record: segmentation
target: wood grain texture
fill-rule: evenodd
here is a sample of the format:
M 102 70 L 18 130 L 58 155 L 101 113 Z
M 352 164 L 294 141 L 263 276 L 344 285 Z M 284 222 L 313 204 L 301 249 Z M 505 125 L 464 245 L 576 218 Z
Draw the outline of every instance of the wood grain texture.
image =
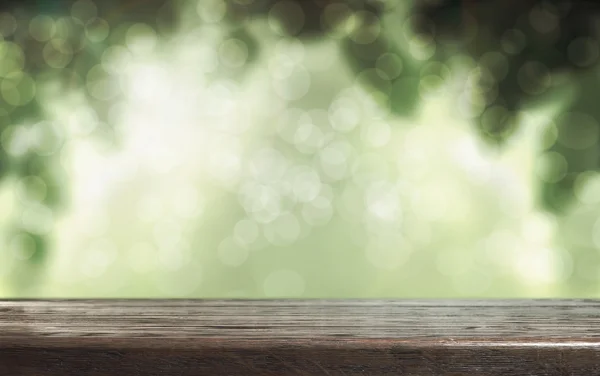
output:
M 546 300 L 485 301 L 295 300 L 247 301 L 185 300 L 77 300 L 73 301 L 0 301 L 0 375 L 17 376 L 47 375 L 51 376 L 170 375 L 410 375 L 418 376 L 443 375 L 453 376 L 466 375 L 600 375 L 600 302 L 585 300 L 558 301 Z

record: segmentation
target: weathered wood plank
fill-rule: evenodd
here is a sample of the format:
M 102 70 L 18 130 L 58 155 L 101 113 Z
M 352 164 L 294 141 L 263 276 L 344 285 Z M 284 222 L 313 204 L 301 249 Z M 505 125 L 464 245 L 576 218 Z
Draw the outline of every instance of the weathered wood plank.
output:
M 600 375 L 600 301 L 578 300 L 522 300 L 504 301 L 284 300 L 255 301 L 245 300 L 133 300 L 57 301 L 0 301 L 0 375 L 345 375 Z

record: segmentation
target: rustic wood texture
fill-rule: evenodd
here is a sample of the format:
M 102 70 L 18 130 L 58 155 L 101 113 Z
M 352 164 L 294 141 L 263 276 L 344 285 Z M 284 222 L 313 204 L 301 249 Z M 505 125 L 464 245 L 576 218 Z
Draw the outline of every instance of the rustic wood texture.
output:
M 0 376 L 37 376 L 188 375 L 428 375 L 519 375 L 600 375 L 600 301 L 578 300 L 565 301 L 537 300 L 496 301 L 288 300 L 257 301 L 243 300 L 220 301 L 212 300 L 105 300 L 87 301 L 0 301 Z

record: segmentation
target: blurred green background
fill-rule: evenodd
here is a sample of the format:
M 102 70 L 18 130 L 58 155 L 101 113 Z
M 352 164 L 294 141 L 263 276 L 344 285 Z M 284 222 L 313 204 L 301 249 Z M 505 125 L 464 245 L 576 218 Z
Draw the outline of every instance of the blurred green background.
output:
M 412 2 L 329 2 L 327 7 L 309 9 L 292 0 L 253 7 L 242 1 L 97 2 L 82 0 L 71 2 L 20 2 L 0 14 L 0 297 L 21 297 L 367 298 L 384 297 L 597 297 L 600 266 L 600 176 L 596 171 L 599 136 L 595 100 L 596 68 L 576 76 L 552 75 L 539 61 L 514 75 L 519 91 L 549 95 L 518 110 L 490 101 L 491 80 L 514 69 L 511 58 L 520 35 L 512 29 L 497 46 L 477 56 L 414 32 Z M 322 33 L 305 35 L 317 9 Z M 573 59 L 594 58 L 592 46 L 586 45 Z

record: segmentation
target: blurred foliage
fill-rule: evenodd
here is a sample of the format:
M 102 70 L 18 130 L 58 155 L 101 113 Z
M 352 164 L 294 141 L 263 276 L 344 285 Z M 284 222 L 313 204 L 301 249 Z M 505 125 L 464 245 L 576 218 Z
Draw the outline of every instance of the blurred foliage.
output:
M 431 37 L 440 39 L 440 46 L 449 37 L 459 41 L 466 51 L 481 62 L 485 73 L 484 80 L 490 94 L 479 124 L 482 133 L 493 140 L 503 141 L 513 134 L 515 128 L 516 112 L 532 102 L 545 103 L 552 101 L 557 91 L 564 93 L 565 88 L 574 85 L 573 79 L 560 77 L 596 69 L 599 8 L 596 2 L 563 0 L 552 1 L 488 2 L 465 6 L 458 0 L 420 1 L 416 11 L 422 18 L 417 28 L 424 32 L 430 32 Z M 590 143 L 584 149 L 577 143 L 566 145 L 559 138 L 550 150 L 564 156 L 568 169 L 562 178 L 543 183 L 541 195 L 544 207 L 556 213 L 563 213 L 573 200 L 573 183 L 581 172 L 597 170 L 600 166 L 600 160 L 597 156 L 598 143 Z M 595 109 L 591 102 L 597 91 L 597 77 L 588 75 L 590 84 L 576 91 L 573 110 L 589 113 Z M 574 134 L 579 133 L 583 138 L 591 131 L 578 128 L 579 119 L 566 119 L 557 123 L 559 135 L 567 132 Z M 593 113 L 591 123 L 597 123 L 597 114 Z M 597 130 L 598 124 L 588 126 Z
M 556 215 L 567 215 L 576 200 L 576 189 L 584 174 L 600 170 L 600 129 L 596 100 L 597 84 L 596 65 L 598 54 L 596 21 L 599 7 L 588 1 L 492 1 L 466 6 L 459 0 L 418 1 L 409 5 L 393 1 L 289 0 L 218 0 L 201 3 L 185 1 L 61 1 L 16 1 L 0 10 L 1 59 L 0 63 L 4 100 L 0 104 L 0 131 L 4 148 L 0 147 L 0 179 L 20 182 L 25 193 L 16 212 L 49 210 L 56 219 L 69 204 L 69 189 L 57 150 L 69 138 L 44 121 L 57 109 L 47 103 L 59 97 L 81 94 L 100 124 L 92 133 L 117 149 L 123 137 L 111 116 L 115 103 L 128 101 L 122 93 L 111 93 L 110 74 L 99 62 L 106 57 L 105 51 L 112 47 L 128 45 L 128 40 L 140 37 L 139 49 L 144 50 L 144 44 L 194 28 L 201 21 L 214 26 L 205 33 L 209 39 L 235 41 L 229 45 L 230 62 L 209 75 L 214 79 L 225 77 L 248 87 L 271 51 L 262 39 L 275 38 L 315 46 L 331 38 L 355 82 L 371 97 L 355 100 L 362 106 L 371 101 L 383 111 L 391 112 L 395 127 L 402 121 L 415 122 L 427 94 L 440 88 L 461 70 L 467 71 L 471 94 L 468 104 L 476 109 L 473 124 L 480 137 L 502 153 L 519 133 L 523 110 L 563 101 L 566 93 L 572 97 L 544 134 L 542 162 L 547 166 L 538 181 L 540 207 Z M 24 293 L 43 282 L 43 267 L 50 258 L 53 231 L 36 227 L 17 215 L 11 226 L 12 238 L 26 243 L 27 257 L 10 271 L 16 289 Z M 596 248 L 583 245 L 572 253 L 574 268 L 600 264 L 593 254 Z M 328 230 L 339 231 L 339 240 L 331 240 L 331 248 L 345 247 L 348 227 L 335 222 Z M 384 174 L 387 164 L 373 156 L 365 168 L 370 175 Z M 298 253 L 317 247 L 315 237 L 289 246 Z M 213 222 L 224 227 L 240 208 L 228 208 Z M 15 151 L 10 148 L 18 137 L 27 137 L 29 131 L 35 140 Z M 572 279 L 576 291 L 582 291 L 589 280 L 574 272 Z M 323 72 L 319 84 L 325 92 L 338 83 Z M 331 266 L 315 266 L 305 274 L 330 273 Z M 238 274 L 239 279 L 252 280 L 254 269 L 248 268 Z M 434 257 L 422 251 L 416 258 L 425 266 Z M 310 153 L 288 152 L 298 160 L 313 158 Z M 353 192 L 333 184 L 332 192 Z M 234 288 L 235 282 L 220 278 L 222 284 Z M 270 31 L 266 34 L 257 21 L 264 21 Z M 41 87 L 55 87 L 49 93 L 41 93 Z M 272 262 L 264 258 L 253 267 Z M 344 271 L 335 271 L 344 278 L 351 279 Z M 270 141 L 268 133 L 256 137 Z M 340 294 L 353 294 L 351 286 Z M 335 265 L 334 256 L 325 265 Z M 301 119 L 298 126 L 311 123 Z M 377 130 L 385 135 L 386 127 Z

